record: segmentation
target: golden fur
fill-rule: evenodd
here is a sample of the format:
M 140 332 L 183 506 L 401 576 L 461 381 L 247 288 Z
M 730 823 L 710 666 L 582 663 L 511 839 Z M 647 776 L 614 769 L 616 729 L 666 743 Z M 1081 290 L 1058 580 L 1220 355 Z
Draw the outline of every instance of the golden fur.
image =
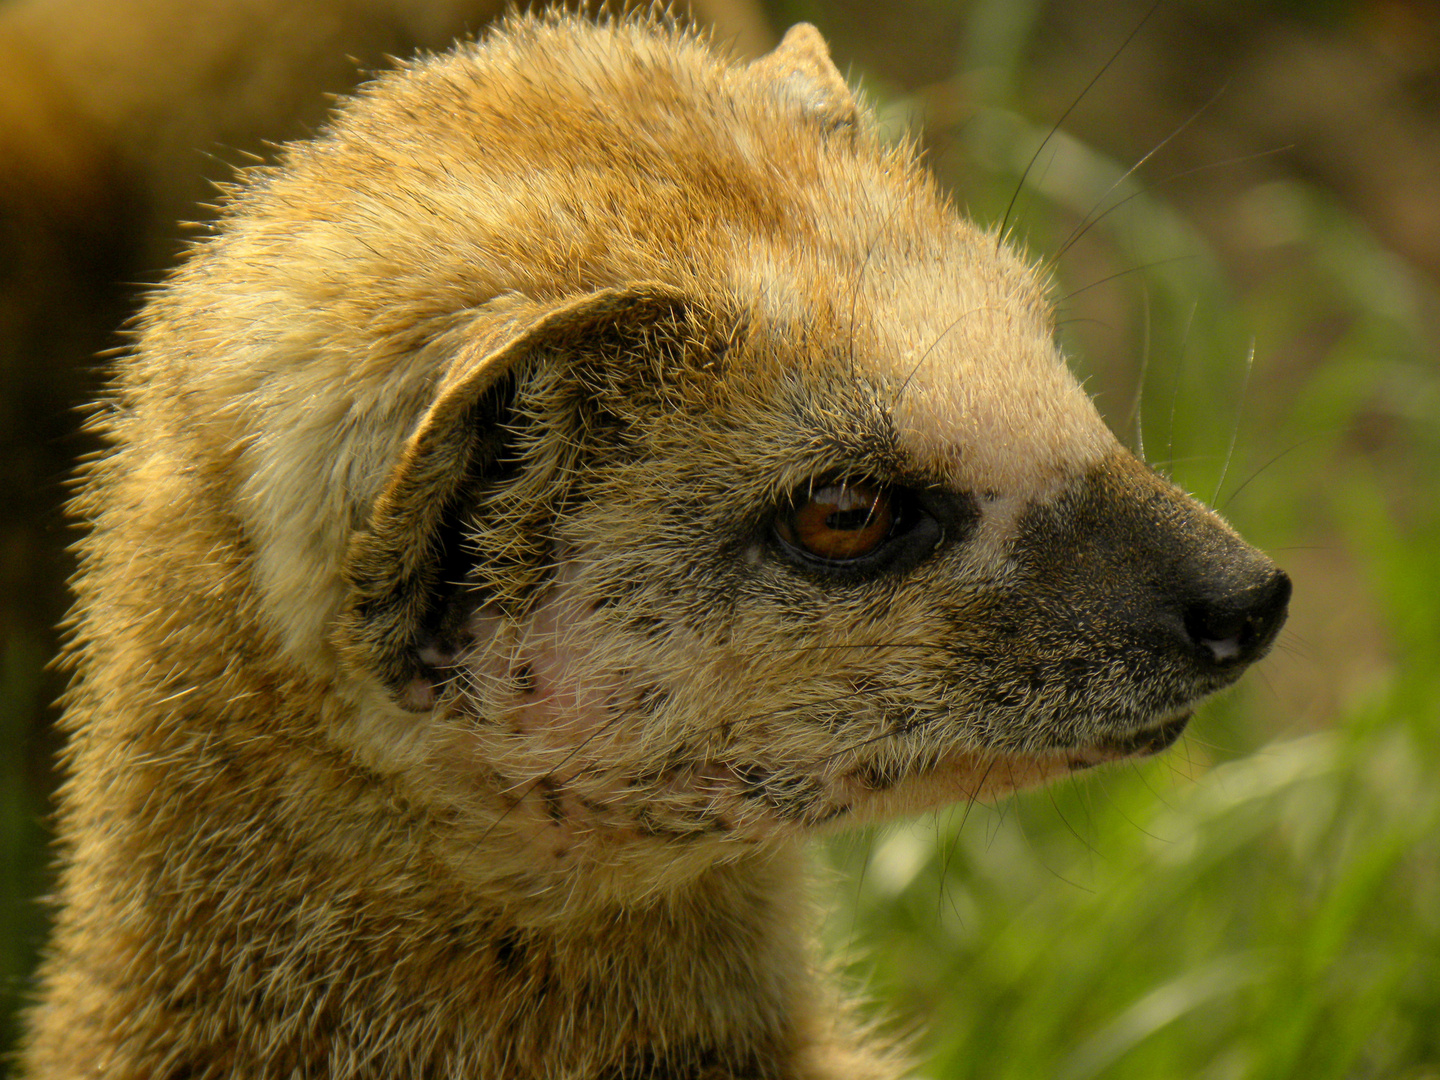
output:
M 810 955 L 801 842 L 818 828 L 1000 792 L 1171 742 L 1195 703 L 1265 651 L 1282 621 L 1289 582 L 1222 523 L 1121 450 L 1063 364 L 1041 284 L 1018 256 L 956 214 L 906 147 L 881 143 L 808 26 L 753 66 L 728 65 L 692 34 L 652 20 L 583 21 L 519 18 L 481 44 L 386 75 L 342 107 L 329 133 L 244 178 L 216 232 L 149 305 L 102 422 L 112 450 L 90 468 L 77 509 L 89 523 L 73 642 L 61 908 L 24 1059 L 29 1077 L 66 1077 L 894 1077 L 902 1063 L 849 1020 Z M 830 490 L 866 483 L 896 516 L 875 557 L 828 559 L 797 549 L 786 521 Z

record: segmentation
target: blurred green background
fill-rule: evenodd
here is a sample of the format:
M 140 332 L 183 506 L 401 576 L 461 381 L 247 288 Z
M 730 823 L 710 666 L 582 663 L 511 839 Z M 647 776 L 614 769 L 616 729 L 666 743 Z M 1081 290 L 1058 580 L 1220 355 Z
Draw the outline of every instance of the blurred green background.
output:
M 1440 419 L 1440 12 L 1421 0 L 1278 0 L 1249 4 L 1172 0 L 1147 15 L 1149 0 L 853 0 L 712 4 L 773 28 L 813 20 L 896 136 L 915 136 L 960 206 L 980 221 L 1007 227 L 1052 273 L 1067 348 L 1110 422 L 1155 465 L 1220 510 L 1294 577 L 1292 618 L 1272 658 L 1204 710 L 1170 753 L 988 806 L 964 807 L 828 844 L 823 896 L 832 951 L 898 1032 L 914 1032 L 929 1078 L 1440 1078 Z M 0 1039 L 6 1039 L 43 926 L 46 801 L 54 743 L 44 709 L 59 682 L 39 669 L 54 643 L 6 596 L 0 696 Z M 15 535 L 53 551 L 62 535 L 51 520 L 7 522 L 5 557 L 17 566 Z M 24 443 L 31 421 L 6 407 L 6 445 Z M 164 260 L 95 272 L 153 281 Z M 122 314 L 131 297 L 109 295 L 101 312 Z

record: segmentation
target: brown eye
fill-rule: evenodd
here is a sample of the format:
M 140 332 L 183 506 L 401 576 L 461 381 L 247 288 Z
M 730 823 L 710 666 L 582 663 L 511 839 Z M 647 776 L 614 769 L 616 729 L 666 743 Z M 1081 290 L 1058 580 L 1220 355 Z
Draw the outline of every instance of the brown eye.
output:
M 816 558 L 831 561 L 842 561 L 860 558 L 874 552 L 891 534 L 895 519 L 889 493 L 880 487 L 862 482 L 839 482 L 815 488 L 787 514 L 780 516 L 775 526 L 782 539 Z

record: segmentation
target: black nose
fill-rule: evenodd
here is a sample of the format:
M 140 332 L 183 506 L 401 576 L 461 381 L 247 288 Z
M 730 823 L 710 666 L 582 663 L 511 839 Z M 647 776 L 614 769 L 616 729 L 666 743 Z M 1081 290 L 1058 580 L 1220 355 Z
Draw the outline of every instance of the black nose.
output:
M 1292 588 L 1289 577 L 1277 568 L 1262 584 L 1220 596 L 1210 596 L 1190 603 L 1183 616 L 1186 632 L 1203 657 L 1216 667 L 1229 668 L 1247 665 L 1260 658 L 1273 643 L 1285 621 Z

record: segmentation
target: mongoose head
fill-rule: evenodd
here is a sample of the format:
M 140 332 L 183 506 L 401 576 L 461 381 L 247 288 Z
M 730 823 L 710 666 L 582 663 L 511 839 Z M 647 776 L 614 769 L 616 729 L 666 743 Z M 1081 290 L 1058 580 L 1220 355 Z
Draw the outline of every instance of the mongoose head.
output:
M 1000 238 L 960 217 L 906 146 L 881 142 L 810 27 L 796 27 L 766 60 L 733 67 L 688 32 L 639 20 L 592 26 L 554 18 L 517 20 L 485 42 L 387 75 L 342 108 L 330 132 L 241 184 L 216 234 L 151 306 L 127 381 L 126 403 L 187 447 L 207 428 L 200 464 L 238 523 L 258 636 L 245 661 L 326 686 L 329 704 L 311 737 L 380 775 L 454 837 L 447 856 L 462 874 L 537 889 L 554 873 L 638 867 L 646 882 L 826 826 L 992 795 L 1172 744 L 1201 698 L 1231 683 L 1270 647 L 1285 617 L 1289 579 L 1218 517 L 1126 452 L 1107 429 L 1059 354 L 1043 282 Z

